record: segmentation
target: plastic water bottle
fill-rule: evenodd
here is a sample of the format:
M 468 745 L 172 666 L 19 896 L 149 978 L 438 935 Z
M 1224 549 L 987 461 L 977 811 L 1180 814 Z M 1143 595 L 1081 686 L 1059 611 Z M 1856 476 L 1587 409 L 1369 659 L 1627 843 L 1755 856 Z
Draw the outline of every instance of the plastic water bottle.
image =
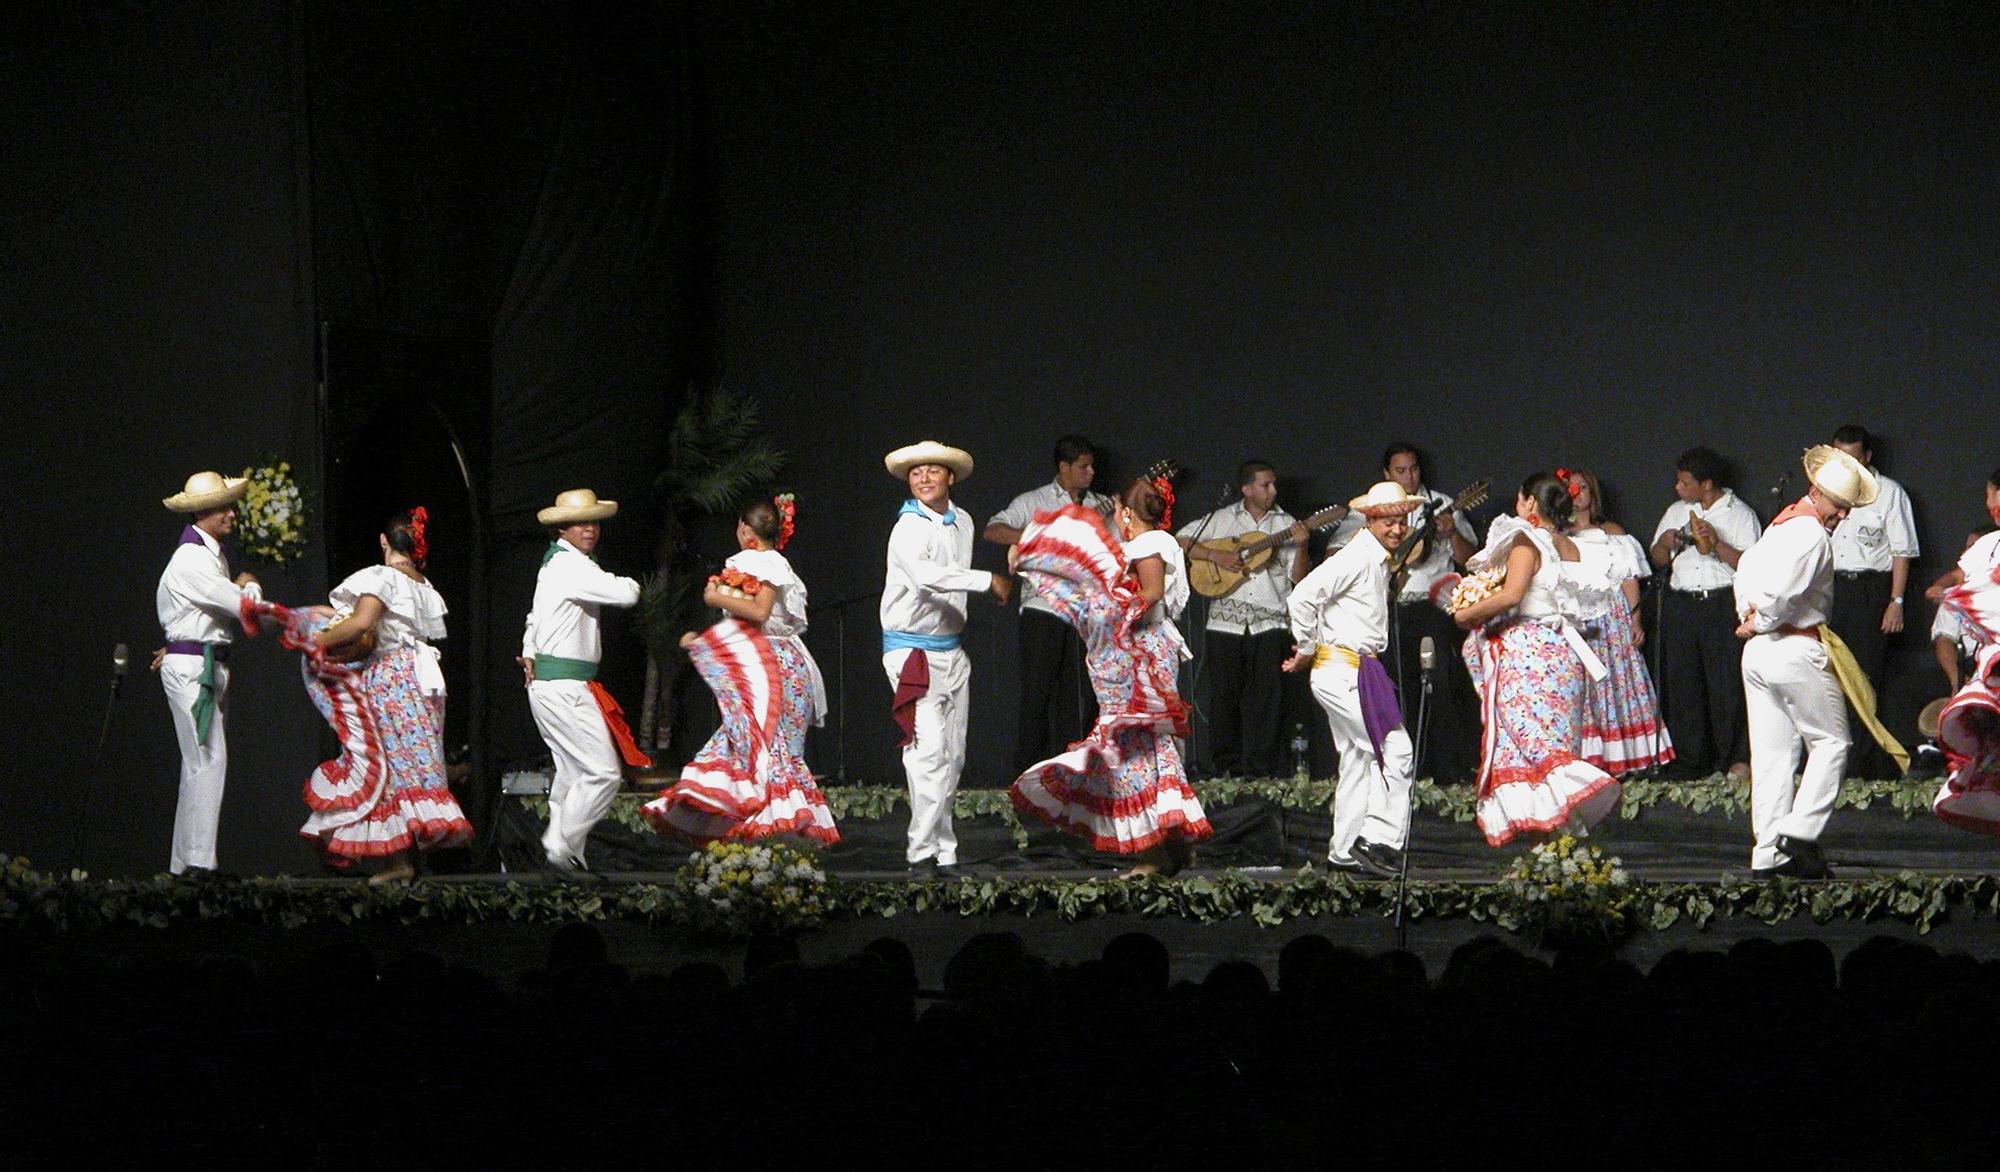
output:
M 1290 742 L 1295 764 L 1295 781 L 1304 782 L 1310 780 L 1310 773 L 1307 755 L 1308 743 L 1304 722 L 1297 722 L 1295 726 L 1294 734 Z

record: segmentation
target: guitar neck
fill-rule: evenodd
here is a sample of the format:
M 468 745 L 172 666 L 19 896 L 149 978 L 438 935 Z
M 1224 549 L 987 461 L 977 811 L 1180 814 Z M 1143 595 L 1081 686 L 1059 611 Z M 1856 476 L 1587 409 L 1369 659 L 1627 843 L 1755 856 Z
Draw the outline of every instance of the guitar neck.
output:
M 1242 547 L 1239 551 L 1240 556 L 1249 557 L 1280 546 L 1289 539 L 1289 530 L 1282 530 L 1263 537 Z M 1303 523 L 1309 531 L 1337 521 L 1344 517 L 1348 511 L 1347 506 L 1335 505 L 1321 510 L 1309 516 Z

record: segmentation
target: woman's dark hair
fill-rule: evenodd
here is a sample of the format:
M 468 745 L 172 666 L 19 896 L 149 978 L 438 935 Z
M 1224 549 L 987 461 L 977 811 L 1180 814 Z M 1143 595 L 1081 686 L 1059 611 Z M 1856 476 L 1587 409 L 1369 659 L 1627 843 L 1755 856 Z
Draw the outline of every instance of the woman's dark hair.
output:
M 427 542 L 421 542 L 413 511 L 403 511 L 391 515 L 384 523 L 380 531 L 391 550 L 409 557 L 420 567 L 426 559 Z
M 1149 525 L 1157 526 L 1165 514 L 1166 501 L 1152 481 L 1142 477 L 1135 477 L 1121 494 L 1121 502 Z
M 2000 489 L 2000 468 L 1998 466 L 1988 478 L 1987 484 L 1993 488 Z
M 775 545 L 781 531 L 782 523 L 779 511 L 772 500 L 759 498 L 745 505 L 739 512 L 739 520 L 750 528 L 760 540 Z
M 1529 476 L 1522 485 L 1521 494 L 1531 500 L 1540 516 L 1560 528 L 1569 525 L 1573 519 L 1573 506 L 1566 484 L 1552 472 L 1544 471 Z

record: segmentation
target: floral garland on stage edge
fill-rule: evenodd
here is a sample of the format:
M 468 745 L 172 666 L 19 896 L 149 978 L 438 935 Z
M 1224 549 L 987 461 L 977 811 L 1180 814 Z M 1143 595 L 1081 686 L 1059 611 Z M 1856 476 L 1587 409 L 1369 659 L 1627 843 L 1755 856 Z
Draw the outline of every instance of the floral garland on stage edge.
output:
M 289 461 L 278 461 L 244 469 L 243 475 L 249 482 L 245 495 L 239 503 L 235 540 L 238 547 L 248 556 L 279 566 L 295 561 L 303 555 L 305 544 L 304 525 L 307 513 L 302 491 L 292 476 Z
M 0 932 L 67 932 L 114 926 L 165 928 L 181 922 L 225 921 L 296 929 L 314 925 L 626 922 L 730 937 L 774 928 L 770 919 L 723 914 L 684 877 L 666 884 L 420 883 L 407 888 L 271 879 L 193 885 L 162 876 L 139 880 L 94 880 L 77 870 L 63 877 L 36 871 L 23 859 L 0 854 Z M 790 931 L 838 920 L 875 920 L 912 914 L 1052 916 L 1072 922 L 1108 915 L 1179 918 L 1206 923 L 1242 918 L 1267 928 L 1320 917 L 1389 917 L 1397 906 L 1393 882 L 1361 881 L 1307 867 L 1277 882 L 1233 872 L 1174 879 L 1013 880 L 999 877 L 961 880 L 826 882 L 812 910 L 778 917 L 774 930 Z M 1715 883 L 1651 883 L 1636 886 L 1624 918 L 1634 929 L 1707 928 L 1719 919 L 1740 919 L 1775 925 L 1804 918 L 1817 924 L 1897 922 L 1924 933 L 1956 916 L 2000 918 L 2000 879 L 1992 876 L 1929 876 L 1907 873 L 1860 880 L 1751 882 L 1728 874 Z M 1519 897 L 1499 883 L 1412 881 L 1404 906 L 1412 922 L 1471 919 L 1507 929 L 1519 912 Z

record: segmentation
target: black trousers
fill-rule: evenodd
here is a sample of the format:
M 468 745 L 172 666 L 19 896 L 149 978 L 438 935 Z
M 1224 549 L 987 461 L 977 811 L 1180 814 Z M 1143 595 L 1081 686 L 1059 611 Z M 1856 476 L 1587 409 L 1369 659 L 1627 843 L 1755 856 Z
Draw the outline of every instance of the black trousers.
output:
M 1224 773 L 1247 776 L 1289 776 L 1294 770 L 1285 752 L 1283 663 L 1293 646 L 1289 632 L 1281 629 L 1250 636 L 1205 632 L 1202 667 L 1205 680 L 1203 708 L 1208 719 L 1209 733 L 1203 770 L 1211 776 Z
M 1728 769 L 1732 764 L 1749 761 L 1748 738 L 1741 674 L 1742 641 L 1735 636 L 1736 619 L 1732 589 L 1725 587 L 1707 591 L 1667 590 L 1660 641 L 1662 708 L 1676 752 L 1674 774 L 1703 775 Z
M 1395 618 L 1396 660 L 1383 663 L 1398 686 L 1405 728 L 1415 739 L 1422 691 L 1421 648 L 1424 637 L 1433 639 L 1436 667 L 1426 733 L 1421 744 L 1413 744 L 1423 775 L 1446 785 L 1474 780 L 1478 770 L 1482 728 L 1477 693 L 1461 653 L 1466 633 L 1458 628 L 1447 613 L 1427 600 L 1397 602 Z
M 1084 643 L 1073 627 L 1058 617 L 1043 611 L 1024 608 L 1020 613 L 1018 646 L 1022 688 L 1012 760 L 1016 774 L 1063 751 L 1069 744 L 1084 737 L 1097 719 L 1097 706 L 1084 664 Z
M 1850 649 L 1863 675 L 1874 685 L 1879 700 L 1884 694 L 1889 636 L 1881 630 L 1881 619 L 1891 596 L 1891 575 L 1889 571 L 1837 572 L 1829 624 Z M 1899 776 L 1900 770 L 1880 747 L 1849 706 L 1851 748 L 1847 760 L 1847 776 L 1876 779 Z

